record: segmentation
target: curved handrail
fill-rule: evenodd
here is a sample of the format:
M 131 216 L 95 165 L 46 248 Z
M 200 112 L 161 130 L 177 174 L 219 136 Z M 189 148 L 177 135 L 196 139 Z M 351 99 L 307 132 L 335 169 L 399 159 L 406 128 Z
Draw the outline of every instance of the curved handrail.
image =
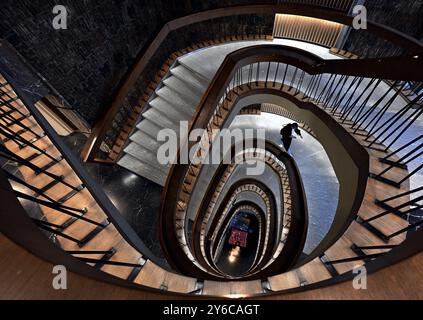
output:
M 220 208 L 223 209 L 236 190 L 241 188 L 246 185 L 250 186 L 254 186 L 264 193 L 268 199 L 269 205 L 268 212 L 266 213 L 267 219 L 266 223 L 269 227 L 269 232 L 267 237 L 265 236 L 264 238 L 268 238 L 267 243 L 272 243 L 272 238 L 274 241 L 277 233 L 276 228 L 276 216 L 277 212 L 275 199 L 270 189 L 266 185 L 255 179 L 249 179 L 243 179 L 238 181 L 232 185 L 223 202 L 222 203 Z M 274 253 L 272 248 L 266 247 L 268 248 L 264 248 L 265 251 L 263 260 L 266 260 L 266 256 L 269 256 Z M 194 248 L 198 248 L 198 236 L 193 239 Z M 201 251 L 197 253 L 197 258 L 203 260 L 205 263 L 205 257 L 203 258 Z M 195 229 L 193 229 L 193 236 L 199 235 L 199 232 L 195 232 Z M 205 251 L 208 253 L 208 250 Z M 242 278 L 245 279 L 246 277 Z
M 376 261 L 379 266 L 384 263 L 391 262 L 398 258 L 402 258 L 406 256 L 408 253 L 408 255 L 412 253 L 409 252 L 416 252 L 416 250 L 419 250 L 418 243 L 411 243 L 411 250 L 410 247 L 410 242 L 408 241 L 403 245 L 405 246 L 401 245 L 401 248 L 406 248 L 406 252 L 405 253 L 401 252 L 397 252 L 400 250 L 393 250 L 392 254 L 388 254 L 387 253 L 386 258 L 382 257 Z M 344 279 L 346 277 L 341 277 L 339 278 L 333 279 L 333 281 L 329 281 L 325 282 L 325 284 L 334 283 L 332 282 L 340 279 Z M 6 223 L 1 225 L 7 227 L 7 229 L 13 230 L 13 227 Z M 43 247 L 43 251 L 48 249 L 43 246 L 48 246 L 45 244 L 41 244 Z M 5 196 L 6 200 L 9 197 Z M 421 231 L 419 234 L 421 235 Z M 392 256 L 392 260 L 390 260 L 391 258 Z M 124 283 L 127 284 L 127 282 Z
M 287 169 L 288 176 L 290 181 L 290 198 L 291 202 L 290 217 L 290 225 L 287 239 L 280 239 L 285 242 L 282 249 L 284 252 L 281 256 L 273 257 L 272 260 L 278 259 L 273 266 L 270 266 L 269 259 L 263 259 L 264 263 L 262 267 L 265 272 L 261 272 L 250 279 L 284 271 L 295 264 L 303 249 L 306 237 L 308 222 L 306 200 L 301 178 L 299 174 L 298 169 L 293 159 L 283 152 L 280 148 L 270 141 L 266 141 L 264 150 L 268 151 L 284 164 Z M 217 170 L 209 186 L 195 220 L 193 228 L 193 236 L 192 245 L 197 257 L 201 257 L 201 250 L 197 247 L 200 242 L 201 226 L 204 220 L 207 206 L 208 206 L 213 193 L 220 181 L 220 177 L 229 165 L 221 165 Z M 207 236 L 207 238 L 218 225 L 218 220 L 216 216 L 212 221 Z M 222 212 L 222 208 L 231 196 L 231 192 L 228 192 L 217 212 Z M 287 208 L 283 208 L 284 212 L 284 221 Z M 280 244 L 275 243 L 275 248 Z
M 325 72 L 327 67 L 331 70 L 330 64 L 333 60 L 323 61 L 316 56 L 298 49 L 279 46 L 267 45 L 250 47 L 238 50 L 228 55 L 220 67 L 197 108 L 191 125 L 190 130 L 206 128 L 215 111 L 215 109 L 237 70 L 246 65 L 263 61 L 280 62 L 293 65 L 313 74 Z M 172 244 L 171 254 L 166 248 L 166 253 L 169 257 L 176 253 L 180 260 L 185 254 L 175 242 L 176 238 L 173 217 L 176 210 L 175 204 L 178 198 L 179 186 L 183 185 L 184 178 L 188 173 L 189 165 L 176 164 L 171 167 L 162 196 L 162 202 L 160 220 L 162 235 L 162 242 Z M 342 143 L 348 144 L 349 150 L 354 150 L 352 153 L 360 172 L 360 185 L 351 212 L 349 221 L 353 219 L 353 213 L 357 211 L 364 193 L 368 170 L 368 155 L 358 143 L 353 141 L 350 135 L 342 130 L 332 118 L 324 112 L 315 108 L 313 103 L 299 102 L 299 106 L 317 113 L 319 117 L 323 117 L 333 132 L 341 138 Z M 185 260 L 184 266 L 190 270 L 191 274 L 196 274 L 197 269 Z M 279 90 L 272 90 L 278 95 L 285 95 Z M 188 149 L 192 148 L 195 143 L 189 141 Z M 340 72 L 349 73 L 341 68 Z M 369 68 L 366 72 L 375 72 Z M 195 181 L 191 188 L 195 188 Z

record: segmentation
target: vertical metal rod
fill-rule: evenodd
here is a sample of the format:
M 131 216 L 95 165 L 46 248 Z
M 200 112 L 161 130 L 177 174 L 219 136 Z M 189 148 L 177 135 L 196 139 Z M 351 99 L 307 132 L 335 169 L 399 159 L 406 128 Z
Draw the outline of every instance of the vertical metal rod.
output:
M 387 160 L 394 155 L 403 150 L 414 143 L 423 138 L 423 135 L 420 135 L 420 136 L 412 140 L 395 151 L 391 153 L 385 157 L 384 156 L 383 160 Z
M 370 137 L 370 136 L 374 134 L 373 131 L 376 127 L 383 116 L 386 113 L 393 103 L 398 96 L 399 95 L 399 91 L 398 91 L 394 93 L 394 94 L 381 110 L 379 110 L 369 123 L 369 124 L 363 129 L 368 131 L 368 134 L 365 140 L 366 142 Z M 372 127 L 368 130 L 366 129 L 373 123 Z M 395 92 L 395 88 L 391 87 L 390 92 L 392 88 Z M 402 85 L 401 89 L 401 91 L 403 87 Z
M 344 121 L 341 122 L 344 123 L 348 118 L 348 117 L 360 100 L 371 86 L 375 80 L 376 79 L 371 79 L 362 92 L 358 97 L 352 104 L 349 108 L 349 110 L 340 118 Z
M 380 79 L 379 79 L 365 100 L 363 101 L 361 105 L 352 116 L 351 118 L 353 122 L 353 124 L 351 128 L 354 129 L 355 125 L 358 123 L 358 119 L 359 119 L 366 106 L 376 89 L 378 87 L 382 80 Z
M 279 69 L 280 63 L 277 63 L 277 66 L 274 79 L 273 83 L 273 87 L 275 87 L 276 82 Z

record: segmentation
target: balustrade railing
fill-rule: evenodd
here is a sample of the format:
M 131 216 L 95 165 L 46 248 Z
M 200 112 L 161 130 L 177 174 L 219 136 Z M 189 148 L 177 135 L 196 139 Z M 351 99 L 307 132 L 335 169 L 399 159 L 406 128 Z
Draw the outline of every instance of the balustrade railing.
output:
M 395 80 L 378 77 L 376 73 L 366 72 L 357 64 L 357 70 L 363 70 L 364 76 L 358 76 L 356 71 L 338 69 L 339 73 L 318 72 L 316 67 L 309 68 L 300 66 L 302 62 L 286 63 L 266 60 L 267 51 L 264 58 L 257 57 L 258 62 L 244 64 L 229 55 L 208 89 L 209 93 L 213 92 L 213 98 L 203 98 L 198 110 L 192 128 L 203 126 L 207 129 L 203 136 L 204 140 L 213 137 L 213 129 L 219 128 L 224 124 L 239 96 L 247 91 L 262 90 L 278 90 L 303 102 L 312 103 L 335 119 L 351 135 L 357 138 L 363 148 L 384 154 L 380 159 L 380 163 L 385 163 L 393 157 L 399 155 L 392 163 L 397 164 L 386 167 L 380 173 L 368 175 L 373 179 L 378 179 L 400 164 L 409 165 L 411 169 L 407 174 L 401 175 L 401 180 L 396 182 L 399 186 L 406 182 L 411 184 L 416 183 L 421 185 L 421 150 L 423 146 L 413 134 L 421 130 L 423 110 L 420 106 L 422 101 L 422 95 L 418 95 L 411 101 L 406 100 L 399 94 L 398 83 L 405 85 L 405 81 L 399 80 L 406 75 L 397 74 Z M 184 214 L 201 167 L 196 164 L 187 169 L 188 175 L 181 179 L 182 187 L 175 216 L 178 221 L 184 221 Z M 407 208 L 400 215 L 404 217 L 421 209 L 421 197 L 415 196 L 418 192 L 410 192 L 411 200 L 404 201 L 398 209 Z M 325 265 L 330 266 L 361 260 L 369 262 L 379 258 L 390 250 L 379 254 L 367 255 L 360 254 L 356 256 L 325 262 Z M 379 235 L 385 242 L 420 226 L 422 219 L 388 235 Z M 207 145 L 199 141 L 196 154 L 199 159 L 207 153 Z M 180 245 L 190 257 L 191 262 L 195 259 L 183 241 L 183 223 L 178 239 L 182 241 Z M 377 230 L 363 219 L 357 216 L 357 221 L 377 235 Z M 234 53 L 242 58 L 248 56 L 243 52 L 255 49 L 247 48 Z M 326 63 L 316 64 L 324 70 Z M 223 75 L 231 75 L 224 83 Z M 251 61 L 256 58 L 249 57 L 247 61 Z M 218 83 L 222 86 L 219 94 Z M 352 252 L 359 252 L 356 247 Z M 393 249 L 390 246 L 383 249 Z M 379 219 L 376 215 L 373 220 Z

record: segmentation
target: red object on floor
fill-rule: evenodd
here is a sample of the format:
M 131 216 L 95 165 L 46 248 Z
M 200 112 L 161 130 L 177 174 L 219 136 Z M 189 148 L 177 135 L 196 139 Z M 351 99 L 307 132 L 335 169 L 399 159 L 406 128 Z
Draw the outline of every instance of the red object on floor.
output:
M 229 244 L 236 246 L 245 247 L 246 247 L 247 243 L 247 238 L 248 234 L 247 232 L 236 229 L 232 229 L 231 235 L 229 239 Z

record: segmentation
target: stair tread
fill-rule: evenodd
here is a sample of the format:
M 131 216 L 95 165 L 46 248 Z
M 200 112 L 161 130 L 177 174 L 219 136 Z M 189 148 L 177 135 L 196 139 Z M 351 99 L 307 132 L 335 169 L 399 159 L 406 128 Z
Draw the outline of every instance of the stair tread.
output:
M 202 94 L 205 90 L 201 90 L 194 87 L 189 83 L 179 78 L 174 76 L 171 76 L 166 79 L 165 79 L 163 83 L 179 94 L 189 99 L 194 102 L 199 102 L 201 98 Z
M 163 128 L 168 128 L 176 131 L 177 133 L 179 130 L 179 122 L 180 120 L 170 118 L 166 115 L 163 114 L 155 108 L 151 108 L 149 109 L 143 113 L 143 117 L 153 122 L 157 125 L 161 126 Z
M 178 59 L 179 66 L 181 66 L 184 68 L 193 75 L 200 79 L 201 81 L 207 83 L 207 85 L 210 81 L 210 79 L 197 71 L 190 66 L 191 63 L 187 64 L 187 61 L 182 61 L 187 59 Z
M 167 115 L 173 119 L 177 119 L 181 120 L 191 118 L 193 113 L 188 111 L 184 109 L 180 109 L 176 108 L 173 106 L 168 102 L 162 98 L 158 96 L 155 98 L 149 103 L 152 108 L 156 109 L 163 114 Z
M 138 129 L 135 133 L 130 136 L 130 141 L 148 149 L 154 152 L 158 152 L 157 151 L 161 144 L 162 143 L 153 138 L 149 135 L 139 130 Z
M 156 94 L 168 102 L 177 109 L 179 110 L 180 109 L 187 113 L 193 113 L 196 108 L 196 104 L 195 101 L 190 101 L 186 99 L 187 98 L 181 96 L 176 92 L 170 88 L 166 86 L 165 86 L 156 91 Z
M 133 172 L 154 182 L 162 186 L 164 186 L 166 179 L 167 174 L 162 171 L 156 167 L 152 167 L 142 162 L 138 159 L 126 153 L 118 162 L 119 165 Z
M 176 67 L 171 69 L 171 73 L 180 79 L 182 79 L 187 82 L 189 83 L 198 90 L 202 92 L 204 92 L 207 88 L 208 84 L 208 80 L 204 78 L 200 75 L 197 73 L 195 73 L 184 66 L 180 64 Z
M 144 119 L 136 125 L 137 129 L 143 132 L 148 134 L 151 138 L 156 140 L 158 134 L 160 130 L 164 129 L 160 127 L 153 122 L 148 119 Z
M 136 143 L 130 143 L 124 150 L 125 153 L 129 154 L 134 157 L 146 164 L 159 168 L 163 167 L 162 171 L 166 174 L 167 172 L 168 171 L 164 169 L 169 167 L 169 165 L 163 165 L 158 162 L 156 153 L 154 153 L 150 150 L 147 149 Z

